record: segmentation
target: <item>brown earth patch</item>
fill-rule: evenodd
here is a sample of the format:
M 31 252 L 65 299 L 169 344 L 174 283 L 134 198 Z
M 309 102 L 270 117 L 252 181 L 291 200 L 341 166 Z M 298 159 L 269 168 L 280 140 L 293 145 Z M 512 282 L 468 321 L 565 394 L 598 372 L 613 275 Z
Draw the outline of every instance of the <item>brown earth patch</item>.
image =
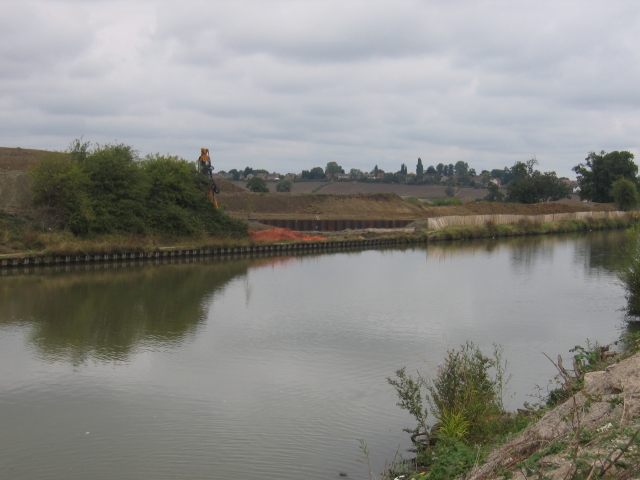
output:
M 50 151 L 30 149 L 14 148 L 0 147 L 0 170 L 19 170 L 24 171 L 30 166 L 34 165 L 43 158 L 52 153 Z
M 286 195 L 273 193 L 257 194 L 246 192 L 226 193 L 223 189 L 219 197 L 228 214 L 238 218 L 277 219 L 380 219 L 422 219 L 445 216 L 496 214 L 515 214 L 530 215 L 614 210 L 614 206 L 607 204 L 588 204 L 577 201 L 566 201 L 529 205 L 506 203 L 471 202 L 456 206 L 432 207 L 410 204 L 394 193 L 338 195 L 310 194 L 302 195 L 290 194 Z

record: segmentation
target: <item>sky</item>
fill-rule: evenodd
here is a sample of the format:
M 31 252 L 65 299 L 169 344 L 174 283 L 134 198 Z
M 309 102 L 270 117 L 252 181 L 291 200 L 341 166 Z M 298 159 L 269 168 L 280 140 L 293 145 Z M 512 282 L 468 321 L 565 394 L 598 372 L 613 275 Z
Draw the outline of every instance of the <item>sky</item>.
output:
M 593 151 L 629 150 L 640 155 L 640 1 L 461 0 L 426 1 L 292 0 L 176 1 L 118 0 L 0 0 L 0 146 L 64 150 L 75 137 L 99 143 L 120 142 L 133 146 L 143 155 L 156 152 L 196 160 L 202 146 L 210 149 L 215 170 L 250 167 L 291 173 L 336 161 L 345 168 L 399 170 L 402 162 L 413 172 L 419 156 L 427 166 L 464 160 L 477 170 L 499 168 L 536 156 L 540 169 L 575 178 L 571 169 Z

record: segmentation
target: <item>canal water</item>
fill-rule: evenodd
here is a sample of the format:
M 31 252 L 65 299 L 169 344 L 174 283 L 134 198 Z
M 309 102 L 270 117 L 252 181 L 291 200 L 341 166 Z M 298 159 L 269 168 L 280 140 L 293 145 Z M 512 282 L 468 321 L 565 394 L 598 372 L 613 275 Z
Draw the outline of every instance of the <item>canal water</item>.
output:
M 505 400 L 513 410 L 526 401 L 535 402 L 536 386 L 545 390 L 555 370 L 542 353 L 569 358 L 569 349 L 589 338 L 603 343 L 615 340 L 623 327 L 624 292 L 614 274 L 625 232 L 611 232 L 454 243 L 404 249 L 369 250 L 291 257 L 220 259 L 205 258 L 187 263 L 126 263 L 0 271 L 0 478 L 35 479 L 83 478 L 338 479 L 341 471 L 353 479 L 369 478 L 358 439 L 366 441 L 375 475 L 398 452 L 405 455 L 410 443 L 402 428 L 415 426 L 411 417 L 396 406 L 397 398 L 385 379 L 404 365 L 411 372 L 432 373 L 448 350 L 470 340 L 489 353 L 492 343 L 502 344 L 512 377 Z

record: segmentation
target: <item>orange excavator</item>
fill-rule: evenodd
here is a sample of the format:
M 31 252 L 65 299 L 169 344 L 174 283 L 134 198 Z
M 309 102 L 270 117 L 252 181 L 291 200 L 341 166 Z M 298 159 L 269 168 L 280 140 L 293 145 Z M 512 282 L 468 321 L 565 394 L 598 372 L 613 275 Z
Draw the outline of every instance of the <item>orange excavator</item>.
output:
M 197 162 L 198 170 L 200 173 L 207 176 L 209 180 L 208 191 L 208 198 L 214 205 L 217 209 L 219 206 L 217 199 L 217 196 L 220 192 L 219 188 L 214 181 L 213 176 L 213 168 L 211 165 L 211 160 L 209 154 L 209 149 L 205 148 L 201 148 L 201 154 Z

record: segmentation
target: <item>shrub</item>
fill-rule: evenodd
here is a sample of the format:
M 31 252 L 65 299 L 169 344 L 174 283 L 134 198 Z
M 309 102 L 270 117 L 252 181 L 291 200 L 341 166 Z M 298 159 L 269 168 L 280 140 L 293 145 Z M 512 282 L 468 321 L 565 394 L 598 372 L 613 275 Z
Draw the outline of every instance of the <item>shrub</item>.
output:
M 263 178 L 253 176 L 247 183 L 246 186 L 251 192 L 258 193 L 265 193 L 269 192 L 269 188 Z
M 426 379 L 420 375 L 417 380 L 406 374 L 404 368 L 396 372 L 397 379 L 388 378 L 388 383 L 394 386 L 401 401 L 397 404 L 402 408 L 408 410 L 418 421 L 418 428 L 408 431 L 417 433 L 419 429 L 426 429 L 427 409 L 422 407 L 422 399 L 421 386 L 429 393 L 425 396 L 430 411 L 441 425 L 436 434 L 454 440 L 465 439 L 474 442 L 483 442 L 492 434 L 495 427 L 496 419 L 504 413 L 502 398 L 504 388 L 507 380 L 505 376 L 506 364 L 502 359 L 502 349 L 495 345 L 492 357 L 485 356 L 472 342 L 468 342 L 459 349 L 448 352 L 444 362 L 439 367 L 435 379 Z
M 637 207 L 640 200 L 636 186 L 633 182 L 625 178 L 621 178 L 612 184 L 611 195 L 617 208 L 620 210 L 627 211 L 631 210 Z
M 458 205 L 462 205 L 462 201 L 458 198 L 453 197 L 455 198 L 445 199 L 434 199 L 432 205 L 435 206 L 441 206 Z
M 418 198 L 412 196 L 410 197 L 405 198 L 405 201 L 411 204 L 416 205 L 420 205 L 420 202 Z
M 453 187 L 451 186 L 447 186 L 445 189 L 445 195 L 448 197 L 454 197 L 455 193 L 455 191 Z
M 292 187 L 293 183 L 290 179 L 284 179 L 277 182 L 276 187 L 276 191 L 282 193 L 288 193 L 292 191 Z
M 29 173 L 33 180 L 32 189 L 33 205 L 43 208 L 48 216 L 58 218 L 57 226 L 80 235 L 123 232 L 145 234 L 197 235 L 206 233 L 239 236 L 246 236 L 246 225 L 223 214 L 207 199 L 208 182 L 205 176 L 198 174 L 193 164 L 176 157 L 155 155 L 146 157 L 142 162 L 133 148 L 123 144 L 97 146 L 90 150 L 87 143 L 76 140 L 66 154 L 55 154 L 36 165 Z
M 488 194 L 483 199 L 490 202 L 501 202 L 504 200 L 505 196 L 500 190 L 499 186 L 496 183 L 490 182 L 488 189 L 489 190 Z

